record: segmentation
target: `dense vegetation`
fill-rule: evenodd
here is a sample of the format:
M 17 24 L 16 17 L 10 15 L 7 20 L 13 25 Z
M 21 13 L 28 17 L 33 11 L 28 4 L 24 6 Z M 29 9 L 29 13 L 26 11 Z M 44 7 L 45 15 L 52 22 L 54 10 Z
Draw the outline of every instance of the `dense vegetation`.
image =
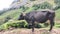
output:
M 26 12 L 27 13 L 33 10 L 48 9 L 53 9 L 56 11 L 56 20 L 60 20 L 60 14 L 59 16 L 60 12 L 60 8 L 59 4 L 56 3 L 58 2 L 59 1 L 57 0 L 54 1 L 57 1 L 57 2 L 55 2 L 56 4 L 57 5 L 59 5 L 55 7 L 53 8 L 53 5 L 47 2 L 44 2 L 40 4 L 33 4 L 33 6 L 32 7 L 22 6 L 18 9 L 8 10 L 10 11 L 2 12 L 0 14 L 1 14 L 0 17 L 0 30 L 7 29 L 12 28 L 10 27 L 19 28 L 28 28 L 28 23 L 24 20 L 19 20 L 21 21 L 17 20 L 21 12 Z M 43 24 L 36 24 L 36 26 L 34 27 L 38 28 L 45 27 L 50 24 L 45 23 L 48 25 L 44 26 Z M 58 23 L 56 22 L 55 28 L 56 27 L 60 28 L 60 23 Z M 36 0 L 32 0 L 34 1 Z

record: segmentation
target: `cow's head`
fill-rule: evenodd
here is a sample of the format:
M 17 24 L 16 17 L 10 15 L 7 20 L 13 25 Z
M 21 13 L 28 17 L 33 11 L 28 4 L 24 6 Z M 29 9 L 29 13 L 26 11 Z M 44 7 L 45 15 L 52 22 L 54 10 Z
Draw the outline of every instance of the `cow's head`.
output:
M 24 20 L 25 14 L 26 13 L 21 13 L 21 14 L 18 19 L 19 20 Z

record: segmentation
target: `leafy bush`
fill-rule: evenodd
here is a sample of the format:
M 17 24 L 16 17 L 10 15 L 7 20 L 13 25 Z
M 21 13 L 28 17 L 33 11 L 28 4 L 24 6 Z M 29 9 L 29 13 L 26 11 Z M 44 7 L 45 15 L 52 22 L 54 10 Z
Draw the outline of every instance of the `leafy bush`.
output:
M 6 17 L 4 23 L 8 22 L 9 19 L 10 21 L 11 17 L 7 16 L 9 17 Z
M 40 5 L 41 9 L 51 9 L 52 7 L 52 5 L 50 3 L 46 2 L 45 2 Z
M 0 16 L 0 25 L 5 23 L 9 21 L 11 19 L 17 19 L 20 14 L 22 11 L 22 9 L 18 9 L 14 10 L 8 11 L 4 13 L 1 15 Z
M 60 0 L 54 0 L 54 2 L 58 5 L 60 5 Z
M 21 9 L 25 12 L 28 8 L 29 10 L 29 7 L 21 6 L 20 9 Z
M 9 21 L 6 23 L 0 26 L 0 30 L 4 30 L 12 28 L 29 28 L 28 23 L 24 20 L 16 21 L 18 20 L 14 21 Z M 35 24 L 35 28 L 44 28 L 48 26 L 50 24 L 46 23 L 44 24 Z M 56 22 L 55 27 L 56 27 L 60 28 L 60 22 L 59 24 L 57 23 Z M 30 28 L 31 28 L 31 27 L 30 26 Z
M 0 30 L 3 30 L 11 28 L 29 28 L 28 24 L 25 20 L 21 20 L 19 21 L 9 21 L 4 24 L 3 23 L 0 27 Z M 45 27 L 40 25 L 41 24 L 36 24 L 35 26 L 36 28 L 40 28 Z M 31 28 L 31 27 L 30 26 L 30 28 Z
M 31 7 L 35 9 L 33 10 L 36 10 L 40 8 L 40 4 L 35 4 Z
M 44 9 L 51 9 L 52 7 L 52 5 L 50 3 L 46 2 L 39 4 L 35 4 L 31 7 L 35 9 L 33 10 Z
M 35 28 L 41 28 L 43 27 L 39 24 L 37 24 L 36 23 Z
M 32 1 L 36 1 L 34 0 L 29 0 Z
M 55 25 L 56 28 L 60 28 L 60 22 L 56 22 Z
M 48 23 L 44 23 L 44 27 L 46 27 L 50 25 Z
M 60 6 L 58 4 L 57 6 L 53 8 L 53 10 L 57 10 L 60 9 Z
M 56 10 L 60 8 L 60 0 L 54 0 L 54 2 L 56 5 L 57 6 L 53 9 Z
M 18 28 L 25 28 L 23 27 L 27 26 L 27 22 L 23 20 L 21 21 L 10 21 L 0 26 L 0 29 L 7 29 L 11 27 Z

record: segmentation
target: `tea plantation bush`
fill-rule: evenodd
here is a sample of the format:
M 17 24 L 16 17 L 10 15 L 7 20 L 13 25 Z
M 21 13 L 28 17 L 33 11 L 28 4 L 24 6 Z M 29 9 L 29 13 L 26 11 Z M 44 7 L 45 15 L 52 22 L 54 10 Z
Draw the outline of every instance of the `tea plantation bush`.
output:
M 23 28 L 27 26 L 27 22 L 23 20 L 21 21 L 10 21 L 0 26 L 0 29 L 8 29 L 12 27 L 17 28 Z
M 29 0 L 32 1 L 36 1 L 34 0 Z
M 22 9 L 23 13 L 24 12 L 29 9 L 29 7 L 23 6 L 21 6 L 20 9 Z
M 46 2 L 39 4 L 35 4 L 31 7 L 35 9 L 33 10 L 44 9 L 51 9 L 52 7 L 52 5 L 50 3 Z
M 0 26 L 0 30 L 5 30 L 10 28 L 14 28 L 12 27 L 17 28 L 29 28 L 28 24 L 25 20 L 21 20 L 19 21 L 9 21 L 4 24 Z M 36 23 L 35 28 L 40 28 L 45 27 L 39 24 L 37 24 Z

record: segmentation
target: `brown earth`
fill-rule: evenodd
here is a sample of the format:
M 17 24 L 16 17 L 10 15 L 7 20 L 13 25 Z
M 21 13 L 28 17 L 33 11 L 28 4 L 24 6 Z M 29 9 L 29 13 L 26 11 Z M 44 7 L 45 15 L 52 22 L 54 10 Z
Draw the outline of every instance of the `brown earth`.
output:
M 36 29 L 36 27 L 34 32 L 31 31 L 31 29 L 17 29 L 5 31 L 3 32 L 4 31 L 0 32 L 0 34 L 60 34 L 60 29 L 52 29 L 52 31 L 50 32 L 48 32 L 48 29 Z

